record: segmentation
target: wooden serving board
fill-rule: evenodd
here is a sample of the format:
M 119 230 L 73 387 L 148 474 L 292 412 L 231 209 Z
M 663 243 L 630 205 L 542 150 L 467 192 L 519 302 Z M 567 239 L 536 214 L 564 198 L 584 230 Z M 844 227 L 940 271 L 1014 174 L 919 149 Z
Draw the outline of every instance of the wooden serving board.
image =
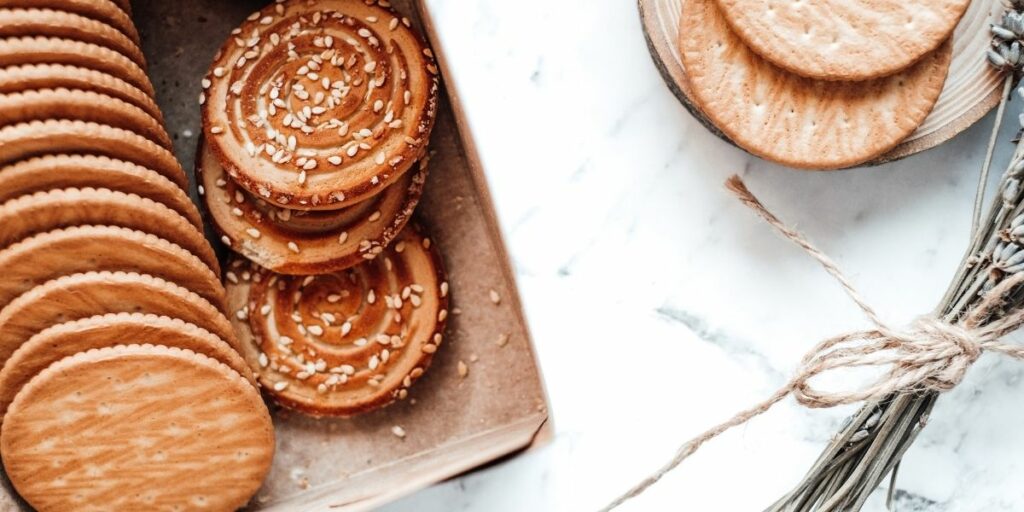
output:
M 934 147 L 950 139 L 976 122 L 999 102 L 1002 84 L 1002 76 L 987 64 L 984 53 L 991 40 L 989 25 L 998 21 L 1006 7 L 1005 0 L 973 0 L 954 32 L 953 38 L 954 52 L 949 74 L 935 108 L 920 127 L 896 148 L 871 163 L 878 164 L 896 160 Z M 638 0 L 642 25 L 651 55 L 668 86 L 687 109 L 711 131 L 723 139 L 733 143 L 713 125 L 694 102 L 677 44 L 683 0 Z

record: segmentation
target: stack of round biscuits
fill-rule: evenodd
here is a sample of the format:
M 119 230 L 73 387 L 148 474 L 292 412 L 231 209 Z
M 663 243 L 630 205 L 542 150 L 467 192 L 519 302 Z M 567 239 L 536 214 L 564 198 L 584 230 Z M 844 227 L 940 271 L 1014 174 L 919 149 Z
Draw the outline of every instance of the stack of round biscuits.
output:
M 265 391 L 282 405 L 316 416 L 347 416 L 371 410 L 406 397 L 411 384 L 423 374 L 443 337 L 448 291 L 441 260 L 429 238 L 407 224 L 420 197 L 427 173 L 427 145 L 437 110 L 439 84 L 436 63 L 409 20 L 392 11 L 388 3 L 369 0 L 278 1 L 253 14 L 229 36 L 202 81 L 203 139 L 196 154 L 201 196 L 222 242 L 249 261 L 234 258 L 225 274 L 229 312 L 245 356 Z
M 227 317 L 218 261 L 203 235 L 200 213 L 187 194 L 187 176 L 173 155 L 126 0 L 7 0 L 0 2 L 0 215 L 0 450 L 7 475 L 21 496 L 36 510 L 235 509 L 245 504 L 261 484 L 271 464 L 274 442 L 271 420 Z
M 920 126 L 933 108 L 944 85 L 952 56 L 951 34 L 971 0 L 814 0 L 798 1 L 758 0 L 684 0 L 678 45 L 693 97 L 700 111 L 733 142 L 758 156 L 797 168 L 818 169 L 844 168 L 870 161 L 893 148 Z

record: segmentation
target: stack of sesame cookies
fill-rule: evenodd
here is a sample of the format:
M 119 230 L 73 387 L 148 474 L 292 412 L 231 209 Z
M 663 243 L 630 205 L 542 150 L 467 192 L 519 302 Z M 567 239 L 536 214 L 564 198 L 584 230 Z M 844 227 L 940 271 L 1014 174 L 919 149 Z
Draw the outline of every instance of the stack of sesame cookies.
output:
M 228 319 L 218 259 L 202 233 L 202 218 L 187 194 L 187 176 L 173 155 L 126 0 L 12 0 L 0 2 L 0 215 L 0 441 L 4 469 L 19 494 L 36 510 L 235 509 L 245 504 L 261 484 L 273 458 L 274 440 L 269 414 Z
M 694 100 L 702 113 L 732 141 L 757 156 L 797 168 L 832 169 L 849 167 L 870 161 L 892 149 L 915 130 L 931 112 L 944 85 L 952 55 L 951 34 L 971 0 L 869 0 L 854 2 L 839 0 L 812 0 L 784 3 L 773 0 L 684 0 L 678 45 Z
M 394 12 L 387 2 L 368 0 L 278 1 L 255 13 L 231 33 L 202 81 L 203 140 L 196 155 L 201 196 L 223 243 L 245 258 L 233 259 L 225 273 L 229 312 L 245 356 L 265 391 L 279 404 L 316 416 L 351 416 L 405 398 L 412 383 L 423 374 L 442 340 L 447 311 L 448 287 L 438 250 L 420 230 L 408 225 L 427 177 L 427 145 L 438 106 L 438 71 L 432 53 L 406 19 Z

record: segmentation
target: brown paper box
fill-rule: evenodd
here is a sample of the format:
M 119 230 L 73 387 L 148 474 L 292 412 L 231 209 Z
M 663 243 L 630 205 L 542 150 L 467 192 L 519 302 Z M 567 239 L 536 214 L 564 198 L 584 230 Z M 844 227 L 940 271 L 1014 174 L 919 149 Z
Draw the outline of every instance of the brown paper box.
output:
M 453 307 L 462 313 L 449 315 L 447 337 L 425 376 L 410 391 L 410 397 L 383 410 L 347 420 L 315 419 L 273 408 L 278 448 L 270 475 L 250 507 L 255 510 L 351 511 L 366 510 L 548 439 L 551 431 L 547 401 L 507 254 L 478 157 L 458 103 L 458 94 L 448 86 L 430 143 L 434 153 L 425 195 L 418 209 L 416 222 L 425 227 L 442 251 L 449 274 Z M 200 128 L 198 98 L 200 79 L 230 30 L 265 2 L 218 0 L 136 1 L 133 15 L 141 33 L 149 68 L 179 158 L 190 171 Z M 430 40 L 444 75 L 448 69 L 426 5 L 408 0 L 393 2 L 398 10 L 411 18 Z M 0 510 L 25 509 L 7 483 L 0 491 Z M 469 365 L 469 375 L 461 379 L 456 371 L 459 360 Z M 407 434 L 403 440 L 391 433 L 394 425 L 402 426 Z M 493 288 L 502 298 L 497 306 L 488 296 Z M 503 347 L 496 341 L 504 334 L 510 341 Z

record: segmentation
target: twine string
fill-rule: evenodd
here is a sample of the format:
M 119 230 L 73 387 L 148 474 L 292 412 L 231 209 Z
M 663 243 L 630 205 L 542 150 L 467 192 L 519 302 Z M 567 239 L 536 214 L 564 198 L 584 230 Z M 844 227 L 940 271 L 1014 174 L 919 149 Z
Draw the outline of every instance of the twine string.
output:
M 895 329 L 887 325 L 868 304 L 832 260 L 797 232 L 786 226 L 753 195 L 738 176 L 731 176 L 725 186 L 742 202 L 788 239 L 796 244 L 823 266 L 875 327 L 869 329 L 833 336 L 820 342 L 807 352 L 791 379 L 768 398 L 698 435 L 679 447 L 671 460 L 631 489 L 600 510 L 606 512 L 639 495 L 699 449 L 702 445 L 734 427 L 747 423 L 791 394 L 799 404 L 809 408 L 828 408 L 840 405 L 880 400 L 893 394 L 951 390 L 961 382 L 967 371 L 983 352 L 993 352 L 1024 361 L 1024 346 L 1002 343 L 998 339 L 1024 324 L 1024 309 L 1001 313 L 1005 297 L 1024 282 L 1024 272 L 1012 274 L 990 290 L 958 324 L 950 324 L 933 315 L 920 316 L 904 328 Z M 842 390 L 823 390 L 812 386 L 812 379 L 839 370 L 847 370 L 862 367 L 874 367 L 884 370 L 878 378 L 861 387 Z

